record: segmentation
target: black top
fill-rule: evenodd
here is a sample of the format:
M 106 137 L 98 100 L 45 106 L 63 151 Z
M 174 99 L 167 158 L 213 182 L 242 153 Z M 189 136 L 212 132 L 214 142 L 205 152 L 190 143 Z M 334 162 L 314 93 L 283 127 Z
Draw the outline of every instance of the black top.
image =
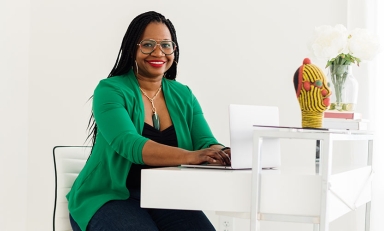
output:
M 169 127 L 162 131 L 160 131 L 156 129 L 150 125 L 146 123 L 144 123 L 143 133 L 142 134 L 143 136 L 152 140 L 158 143 L 159 143 L 170 146 L 177 147 L 178 145 L 176 133 L 173 124 Z M 154 168 L 153 166 L 144 165 L 136 164 L 132 164 L 130 171 L 127 178 L 127 182 L 126 184 L 128 189 L 140 189 L 141 181 L 141 169 Z

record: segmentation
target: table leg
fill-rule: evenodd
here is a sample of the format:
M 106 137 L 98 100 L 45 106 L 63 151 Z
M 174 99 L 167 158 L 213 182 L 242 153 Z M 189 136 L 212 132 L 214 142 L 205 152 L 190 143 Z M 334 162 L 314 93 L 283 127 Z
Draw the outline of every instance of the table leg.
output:
M 370 231 L 370 220 L 371 206 L 371 202 L 368 202 L 366 205 L 365 225 L 365 231 Z M 369 140 L 368 145 L 368 152 L 367 165 L 372 167 L 373 150 L 373 140 Z M 374 172 L 373 168 L 372 168 L 372 172 Z M 372 187 L 372 182 L 371 184 L 371 189 Z
M 365 231 L 370 231 L 370 218 L 371 206 L 371 202 L 369 202 L 366 204 L 366 208 L 365 223 Z
M 321 207 L 320 218 L 319 231 L 329 231 L 329 193 L 330 193 L 329 188 L 329 179 L 331 175 L 332 163 L 333 140 L 329 135 L 327 138 L 321 141 L 321 149 L 320 172 L 322 180 L 322 184 L 321 189 L 322 190 L 321 197 Z
M 260 231 L 260 223 L 258 219 L 259 204 L 260 198 L 260 185 L 261 175 L 260 177 L 261 169 L 261 157 L 260 153 L 261 153 L 262 138 L 258 135 L 254 135 L 253 140 L 253 145 L 254 143 L 253 150 L 252 166 L 252 170 L 251 195 L 251 212 L 250 223 L 251 231 Z

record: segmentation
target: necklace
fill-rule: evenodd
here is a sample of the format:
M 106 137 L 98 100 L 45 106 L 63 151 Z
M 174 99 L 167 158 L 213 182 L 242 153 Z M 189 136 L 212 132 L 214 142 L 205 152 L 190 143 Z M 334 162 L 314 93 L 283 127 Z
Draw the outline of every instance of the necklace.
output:
M 154 100 L 157 96 L 161 90 L 161 85 L 160 87 L 157 91 L 155 95 L 151 98 L 143 91 L 141 87 L 139 87 L 144 96 L 147 97 L 150 102 L 151 102 L 153 115 L 152 114 L 153 125 L 155 129 L 160 130 L 160 124 L 159 117 L 156 111 L 156 109 L 154 105 Z

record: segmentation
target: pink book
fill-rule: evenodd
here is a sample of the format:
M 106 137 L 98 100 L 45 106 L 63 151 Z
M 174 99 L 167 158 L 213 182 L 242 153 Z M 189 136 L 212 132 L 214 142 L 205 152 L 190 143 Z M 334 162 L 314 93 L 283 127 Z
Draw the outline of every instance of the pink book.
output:
M 324 118 L 333 118 L 350 119 L 362 119 L 362 115 L 361 113 L 353 112 L 337 112 L 325 111 L 324 114 Z

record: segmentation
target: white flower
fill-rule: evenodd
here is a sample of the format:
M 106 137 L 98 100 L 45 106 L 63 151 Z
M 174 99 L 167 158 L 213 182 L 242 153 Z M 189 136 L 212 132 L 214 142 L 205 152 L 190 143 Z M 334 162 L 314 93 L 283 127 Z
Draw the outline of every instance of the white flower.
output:
M 379 39 L 367 30 L 363 29 L 357 28 L 349 32 L 344 25 L 338 24 L 333 27 L 328 25 L 324 25 L 319 27 L 316 27 L 313 36 L 310 40 L 309 49 L 319 60 L 327 60 L 327 66 L 335 64 L 342 65 L 348 65 L 352 63 L 357 63 L 358 66 L 361 61 L 367 61 L 373 59 L 379 51 L 380 46 Z
M 346 28 L 343 25 L 339 24 L 333 27 L 326 25 L 315 28 L 315 32 L 311 44 L 311 49 L 316 57 L 320 59 L 324 59 L 328 60 L 335 57 L 341 53 L 345 52 L 347 48 L 348 40 L 348 33 Z
M 349 52 L 352 56 L 357 57 L 362 61 L 365 61 L 372 60 L 376 55 L 379 51 L 380 43 L 379 44 L 379 39 L 367 30 L 365 29 L 355 28 L 357 29 L 352 30 L 349 37 L 351 37 L 347 40 L 349 41 L 348 48 L 349 48 Z

